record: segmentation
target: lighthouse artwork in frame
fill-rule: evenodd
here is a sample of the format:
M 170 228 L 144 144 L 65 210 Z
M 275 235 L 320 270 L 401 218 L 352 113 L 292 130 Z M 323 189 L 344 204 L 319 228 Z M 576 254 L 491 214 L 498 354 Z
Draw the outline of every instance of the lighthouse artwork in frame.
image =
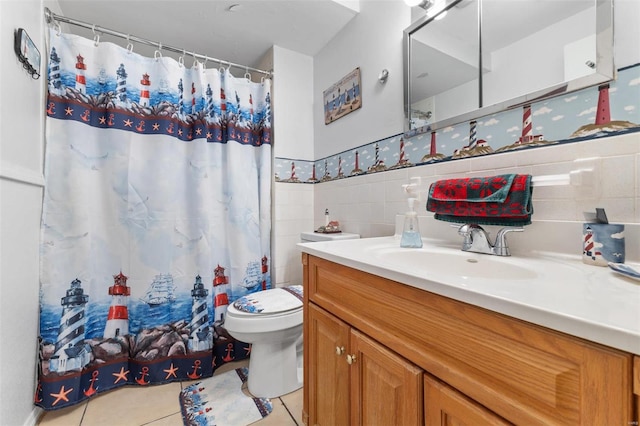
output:
M 360 70 L 359 66 L 323 92 L 323 99 L 325 123 L 327 125 L 340 118 L 362 107 Z

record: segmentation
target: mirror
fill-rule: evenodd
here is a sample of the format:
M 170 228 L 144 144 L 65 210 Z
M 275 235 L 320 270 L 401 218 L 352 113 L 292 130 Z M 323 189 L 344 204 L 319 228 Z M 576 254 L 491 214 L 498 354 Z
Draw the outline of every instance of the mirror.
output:
M 430 9 L 404 32 L 405 84 L 405 99 L 406 131 L 432 130 L 459 123 L 549 97 L 609 81 L 614 77 L 613 50 L 612 0 L 557 0 L 551 1 L 529 0 L 448 0 L 440 5 L 440 12 Z

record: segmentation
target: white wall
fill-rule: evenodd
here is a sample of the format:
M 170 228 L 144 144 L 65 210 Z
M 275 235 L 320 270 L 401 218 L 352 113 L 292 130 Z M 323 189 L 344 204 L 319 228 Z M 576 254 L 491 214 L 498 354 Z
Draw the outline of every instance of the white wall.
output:
M 312 86 L 314 70 L 312 57 L 277 46 L 273 46 L 274 74 L 274 94 L 273 98 L 274 130 L 274 157 L 309 160 L 313 160 L 313 125 L 314 121 L 313 110 L 314 91 Z
M 313 113 L 314 121 L 314 159 L 321 158 L 389 136 L 402 132 L 404 128 L 403 95 L 403 80 L 402 41 L 403 31 L 410 23 L 410 9 L 402 0 L 361 0 L 360 13 L 350 21 L 348 25 L 314 57 Z M 361 108 L 327 125 L 324 124 L 322 92 L 356 68 L 361 68 L 361 82 L 362 104 Z M 379 84 L 378 75 L 384 69 L 389 70 L 389 77 L 386 84 Z
M 2 61 L 0 68 L 0 163 L 0 415 L 0 424 L 10 426 L 28 424 L 34 424 L 38 413 L 33 404 L 37 347 L 39 296 L 39 234 L 43 185 L 42 171 L 44 99 L 43 85 L 46 80 L 46 75 L 36 81 L 25 71 L 15 55 L 13 47 L 13 32 L 18 28 L 25 28 L 42 55 L 42 62 L 46 63 L 43 29 L 43 3 L 38 0 L 2 0 L 0 4 L 0 54 Z
M 314 97 L 313 84 L 313 58 L 275 45 L 273 51 L 274 87 L 273 103 L 274 119 L 274 137 L 273 148 L 275 157 L 305 160 L 313 160 L 313 101 Z M 291 185 L 274 182 L 273 234 L 272 255 L 274 274 L 272 281 L 277 286 L 301 284 L 302 272 L 299 253 L 295 246 L 299 239 L 300 232 L 313 230 L 313 185 Z

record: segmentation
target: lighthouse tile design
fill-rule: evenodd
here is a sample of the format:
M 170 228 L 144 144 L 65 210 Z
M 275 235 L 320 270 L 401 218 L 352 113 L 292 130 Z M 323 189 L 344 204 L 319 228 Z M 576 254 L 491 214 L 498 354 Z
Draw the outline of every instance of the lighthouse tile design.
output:
M 321 183 L 339 178 L 335 170 L 346 165 L 352 172 L 344 177 L 351 177 L 384 171 L 374 166 L 379 160 L 391 165 L 388 170 L 397 169 L 402 163 L 393 161 L 382 151 L 397 152 L 398 143 L 401 149 L 400 159 L 420 159 L 411 166 L 418 166 L 444 161 L 449 161 L 558 144 L 576 143 L 584 140 L 640 131 L 640 90 L 636 82 L 640 79 L 640 64 L 618 70 L 618 78 L 610 83 L 523 105 L 521 109 L 510 109 L 468 122 L 462 122 L 445 128 L 431 129 L 425 128 L 410 133 L 396 135 L 313 161 L 295 160 L 297 168 L 296 172 L 298 180 L 275 180 L 293 183 Z M 316 169 L 321 169 L 325 161 L 336 165 L 327 171 L 333 178 L 323 180 L 316 178 Z M 363 154 L 374 151 L 379 148 L 373 165 L 366 169 L 362 167 Z M 280 173 L 291 160 L 275 158 L 275 174 Z M 411 143 L 411 151 L 406 150 Z

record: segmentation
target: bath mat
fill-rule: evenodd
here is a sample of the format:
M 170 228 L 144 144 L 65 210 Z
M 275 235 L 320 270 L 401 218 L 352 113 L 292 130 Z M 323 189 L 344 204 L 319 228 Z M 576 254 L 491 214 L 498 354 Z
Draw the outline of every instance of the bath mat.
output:
M 190 385 L 182 390 L 179 397 L 184 425 L 189 426 L 244 426 L 259 420 L 271 413 L 273 408 L 269 399 L 263 398 L 254 398 L 245 394 L 242 389 L 243 384 L 248 380 L 249 369 L 245 367 L 223 373 Z

